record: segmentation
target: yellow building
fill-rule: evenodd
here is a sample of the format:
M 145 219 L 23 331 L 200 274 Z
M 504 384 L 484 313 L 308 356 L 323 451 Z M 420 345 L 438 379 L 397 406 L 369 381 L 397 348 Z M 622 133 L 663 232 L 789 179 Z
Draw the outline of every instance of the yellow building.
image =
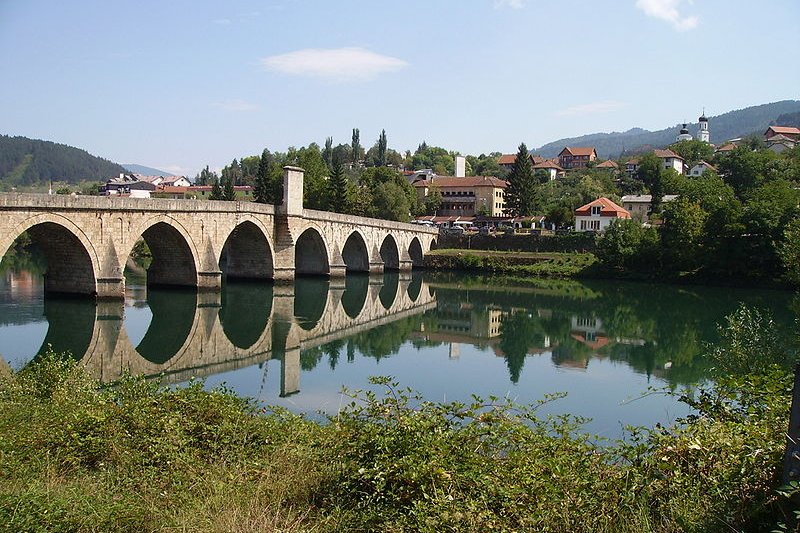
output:
M 442 204 L 436 215 L 440 216 L 474 216 L 483 211 L 489 216 L 494 217 L 505 216 L 505 190 L 508 183 L 504 180 L 490 176 L 455 177 L 449 176 L 435 176 L 428 179 L 420 180 L 413 183 L 418 195 L 422 201 L 433 191 L 438 190 L 442 197 Z

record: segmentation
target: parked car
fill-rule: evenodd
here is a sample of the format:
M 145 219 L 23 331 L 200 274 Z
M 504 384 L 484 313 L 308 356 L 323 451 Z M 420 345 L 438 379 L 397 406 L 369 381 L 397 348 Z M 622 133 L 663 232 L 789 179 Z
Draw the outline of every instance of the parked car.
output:
M 451 235 L 462 235 L 465 233 L 465 229 L 463 227 L 459 226 L 453 226 L 445 229 L 445 233 Z

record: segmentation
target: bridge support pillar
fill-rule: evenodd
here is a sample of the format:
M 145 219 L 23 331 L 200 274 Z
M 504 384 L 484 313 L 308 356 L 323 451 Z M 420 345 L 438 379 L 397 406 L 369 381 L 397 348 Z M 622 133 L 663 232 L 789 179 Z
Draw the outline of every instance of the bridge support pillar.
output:
M 399 262 L 399 270 L 402 271 L 411 271 L 413 267 L 413 261 L 409 260 L 401 259 Z
M 198 272 L 198 291 L 203 292 L 203 291 L 210 292 L 217 292 L 221 291 L 222 272 L 218 270 L 216 271 L 204 271 Z
M 125 291 L 125 282 L 124 278 L 98 278 L 96 283 L 98 300 L 107 300 L 124 299 Z
M 375 262 L 370 262 L 369 267 L 369 273 L 372 274 L 382 274 L 384 271 L 384 265 L 383 261 L 377 261 Z
M 346 265 L 342 264 L 340 265 L 330 265 L 330 278 L 344 278 L 346 274 Z

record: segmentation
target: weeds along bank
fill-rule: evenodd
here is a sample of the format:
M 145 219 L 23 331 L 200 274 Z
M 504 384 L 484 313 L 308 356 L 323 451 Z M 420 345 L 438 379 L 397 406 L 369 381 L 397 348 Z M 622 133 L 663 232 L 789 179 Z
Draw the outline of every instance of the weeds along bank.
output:
M 0 527 L 7 531 L 621 531 L 770 531 L 786 520 L 786 501 L 778 493 L 791 386 L 785 347 L 769 330 L 769 319 L 743 308 L 729 319 L 723 342 L 715 351 L 722 376 L 713 390 L 687 398 L 698 414 L 673 428 L 634 429 L 626 442 L 598 443 L 579 429 L 581 421 L 569 416 L 540 418 L 536 406 L 516 406 L 495 398 L 476 400 L 472 405 L 427 403 L 389 378 L 375 378 L 387 394 L 356 393 L 353 403 L 324 425 L 281 411 L 264 411 L 224 390 L 205 391 L 199 382 L 173 391 L 133 377 L 106 388 L 88 378 L 77 365 L 55 355 L 42 358 L 16 374 L 3 376 L 0 394 Z

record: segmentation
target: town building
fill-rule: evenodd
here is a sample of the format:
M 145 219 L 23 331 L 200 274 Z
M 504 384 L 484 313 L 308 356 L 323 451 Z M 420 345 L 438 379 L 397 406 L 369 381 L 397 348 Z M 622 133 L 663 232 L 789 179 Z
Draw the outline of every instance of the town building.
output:
M 652 195 L 624 195 L 621 200 L 623 208 L 629 213 L 632 219 L 644 223 L 648 223 L 652 208 Z M 662 203 L 670 202 L 676 199 L 678 195 L 664 195 L 662 198 Z
M 770 136 L 765 142 L 765 144 L 768 149 L 774 152 L 779 153 L 794 148 L 798 144 L 798 140 L 787 135 L 781 134 Z
M 498 165 L 510 171 L 513 167 L 516 160 L 516 154 L 502 154 L 498 160 Z M 535 165 L 546 161 L 545 158 L 529 154 L 529 158 L 532 165 Z
M 681 129 L 679 134 L 676 138 L 676 142 L 686 141 L 690 141 L 694 139 L 693 138 L 691 134 L 690 134 L 686 123 L 684 123 Z
M 690 169 L 687 175 L 694 177 L 698 177 L 703 175 L 707 169 L 717 173 L 717 168 L 703 160 L 701 160 Z
M 134 175 L 121 173 L 118 177 L 109 179 L 104 185 L 100 187 L 100 195 L 125 195 L 134 197 L 145 198 L 149 197 L 151 192 L 155 191 L 157 187 L 151 183 L 137 179 Z
M 600 232 L 604 232 L 613 221 L 619 219 L 630 219 L 631 216 L 629 212 L 606 197 L 602 197 L 582 206 L 575 210 L 575 231 L 582 232 L 589 231 Z
M 619 165 L 615 161 L 611 160 L 606 160 L 596 165 L 594 168 L 602 170 L 610 171 L 615 173 L 619 171 Z
M 437 216 L 473 216 L 481 212 L 493 217 L 505 215 L 505 190 L 507 186 L 507 181 L 491 176 L 456 177 L 452 176 L 434 176 L 429 179 L 419 180 L 413 183 L 419 198 L 423 201 L 432 190 L 438 190 L 442 197 L 442 203 L 440 208 L 437 212 Z
M 703 114 L 699 118 L 699 129 L 697 139 L 702 142 L 710 144 L 710 139 L 709 122 L 703 110 Z
M 800 128 L 795 127 L 783 126 L 771 126 L 764 132 L 764 137 L 765 141 L 766 141 L 777 135 L 782 135 L 796 141 L 800 141 Z
M 559 164 L 563 169 L 568 170 L 587 167 L 588 163 L 597 159 L 597 153 L 594 147 L 565 147 L 558 156 Z
M 564 176 L 565 171 L 558 163 L 557 159 L 547 159 L 533 165 L 534 172 L 538 170 L 543 170 L 548 172 L 549 177 L 550 181 L 555 180 L 556 178 Z
M 662 168 L 667 169 L 671 168 L 675 170 L 680 174 L 684 174 L 684 168 L 685 164 L 683 158 L 672 150 L 666 149 L 667 150 L 655 149 L 654 154 L 662 160 Z

